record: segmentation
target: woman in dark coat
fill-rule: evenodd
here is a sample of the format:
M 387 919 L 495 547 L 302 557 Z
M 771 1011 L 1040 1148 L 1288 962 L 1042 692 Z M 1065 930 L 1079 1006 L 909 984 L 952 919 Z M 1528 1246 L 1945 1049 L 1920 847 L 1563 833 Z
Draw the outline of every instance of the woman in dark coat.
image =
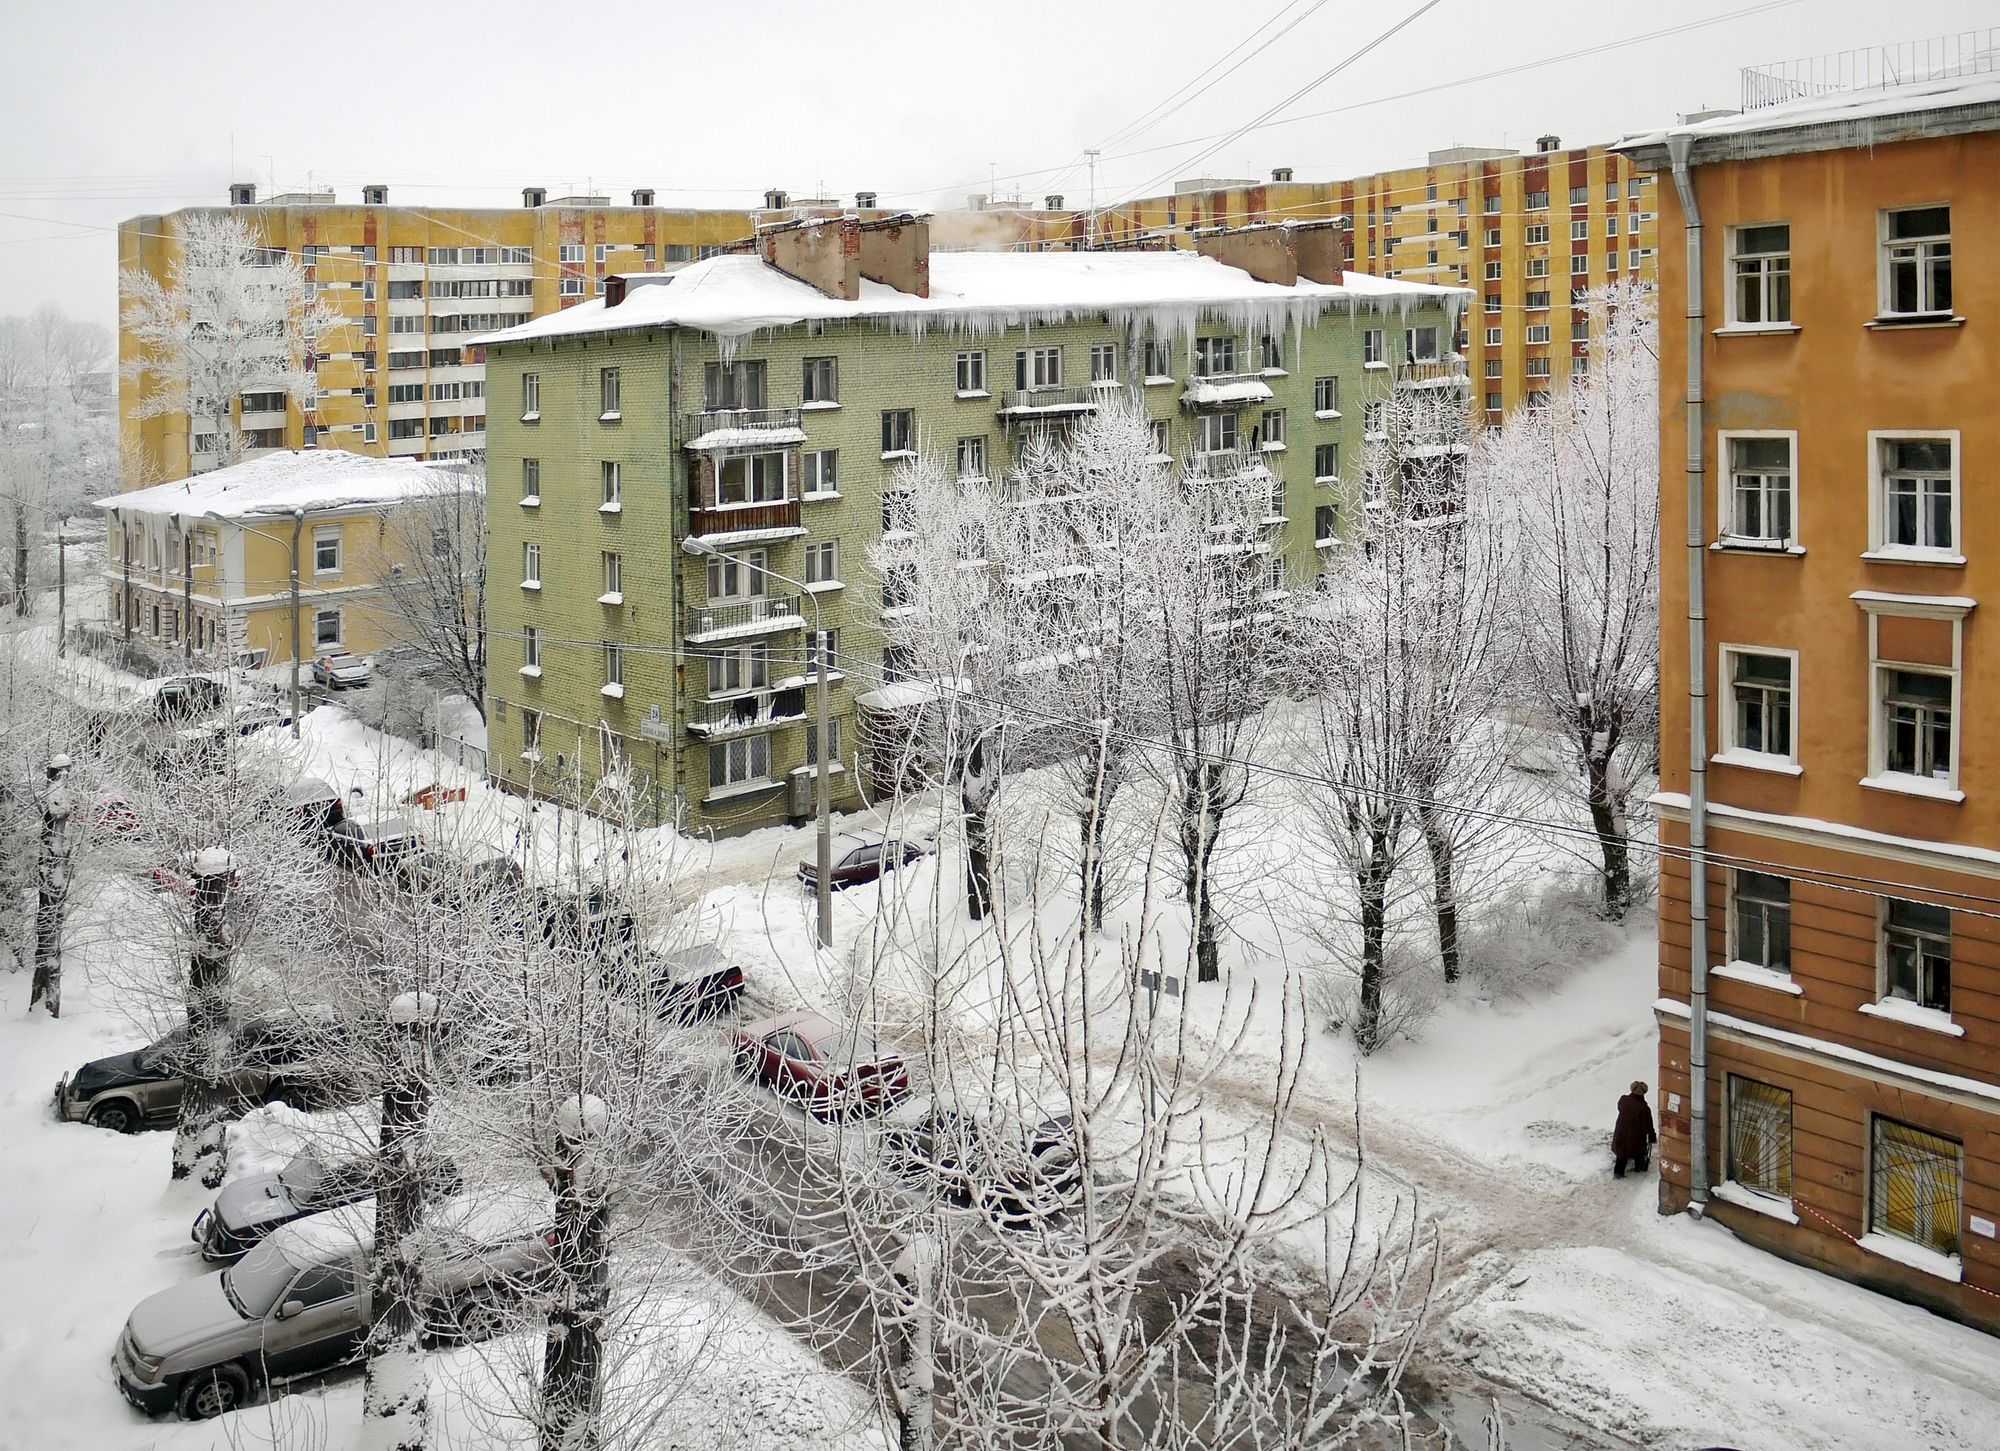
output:
M 1624 1178 L 1628 1161 L 1642 1172 L 1649 1167 L 1650 1148 L 1657 1140 L 1653 1116 L 1645 1097 L 1648 1086 L 1644 1081 L 1633 1081 L 1630 1092 L 1618 1100 L 1617 1117 L 1612 1138 L 1615 1177 Z

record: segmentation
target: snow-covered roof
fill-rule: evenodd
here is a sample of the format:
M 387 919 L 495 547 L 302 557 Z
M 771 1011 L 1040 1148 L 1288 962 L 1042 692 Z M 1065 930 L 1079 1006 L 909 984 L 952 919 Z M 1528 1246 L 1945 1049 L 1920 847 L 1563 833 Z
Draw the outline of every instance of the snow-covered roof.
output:
M 1159 310 L 1193 317 L 1207 310 L 1258 312 L 1274 324 L 1362 306 L 1408 307 L 1428 302 L 1463 307 L 1468 289 L 1384 279 L 1347 271 L 1338 285 L 1303 280 L 1290 287 L 1259 281 L 1244 271 L 1185 250 L 1151 252 L 936 252 L 930 256 L 930 297 L 921 297 L 864 279 L 856 302 L 833 298 L 748 254 L 721 255 L 692 264 L 662 282 L 632 289 L 617 307 L 599 298 L 475 340 L 472 344 L 498 344 L 657 327 L 682 327 L 735 337 L 809 320 L 880 318 L 919 333 L 931 328 L 973 332 L 1107 315 L 1119 320 Z
M 280 451 L 177 481 L 96 500 L 97 508 L 153 517 L 218 515 L 231 521 L 274 516 L 289 517 L 297 508 L 315 512 L 391 504 L 447 489 L 455 482 L 466 488 L 477 487 L 477 472 L 401 458 L 375 458 L 331 449 Z
M 2000 73 L 1990 71 L 1917 80 L 1898 85 L 1868 87 L 1817 95 L 1648 132 L 1622 139 L 1611 149 L 1632 152 L 1665 148 L 1670 137 L 1691 137 L 1698 152 L 1706 141 L 1720 146 L 1736 140 L 1763 153 L 1804 148 L 1782 134 L 1809 128 L 1838 128 L 1833 145 L 1864 144 L 1876 132 L 1881 140 L 1895 140 L 1904 134 L 1890 124 L 1902 117 L 1916 122 L 1916 134 L 1945 118 L 1938 113 L 1967 111 L 1971 129 L 2000 129 Z

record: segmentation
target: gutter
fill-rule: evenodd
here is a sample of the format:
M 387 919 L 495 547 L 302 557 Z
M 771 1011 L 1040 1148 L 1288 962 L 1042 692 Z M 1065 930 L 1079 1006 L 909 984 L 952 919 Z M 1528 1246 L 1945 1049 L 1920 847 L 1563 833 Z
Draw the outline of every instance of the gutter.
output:
M 1708 994 L 1707 709 L 1708 702 L 1705 583 L 1706 556 L 1704 434 L 1704 356 L 1705 341 L 1703 224 L 1689 169 L 1693 137 L 1683 133 L 1666 138 L 1674 182 L 1685 216 L 1686 250 L 1687 377 L 1685 386 L 1688 595 L 1686 615 L 1689 653 L 1689 894 L 1691 983 L 1689 1025 L 1689 1214 L 1700 1219 L 1709 1201 L 1708 1114 Z

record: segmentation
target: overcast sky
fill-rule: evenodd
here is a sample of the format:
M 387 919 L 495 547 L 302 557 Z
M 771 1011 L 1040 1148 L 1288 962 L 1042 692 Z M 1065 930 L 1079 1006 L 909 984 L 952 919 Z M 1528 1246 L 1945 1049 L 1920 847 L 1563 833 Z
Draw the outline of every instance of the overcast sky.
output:
M 1102 146 L 1098 200 L 1159 191 L 1183 174 L 1259 176 L 1287 164 L 1305 181 L 1421 162 L 1426 150 L 1454 144 L 1527 145 L 1547 131 L 1573 144 L 1612 138 L 1697 107 L 1735 105 L 1739 65 L 1944 34 L 1995 21 L 1993 0 L 1908 0 L 1888 11 L 1864 0 L 1703 0 L 1665 6 L 1566 0 L 1527 5 L 1474 0 L 1103 0 L 964 6 L 941 0 L 751 0 L 572 9 L 560 3 L 240 4 L 115 0 L 89 5 L 11 0 L 0 55 L 0 314 L 49 300 L 108 324 L 115 314 L 115 224 L 129 216 L 223 201 L 231 179 L 255 180 L 262 194 L 317 183 L 355 201 L 363 182 L 388 182 L 393 202 L 517 206 L 522 185 L 612 193 L 651 185 L 664 205 L 749 205 L 770 185 L 798 194 L 876 189 L 886 204 L 941 208 L 988 190 L 1089 199 L 1089 174 L 1073 167 L 1084 147 Z M 1132 126 L 1244 41 L 1268 47 L 1191 91 L 1136 135 Z M 1402 18 L 1409 24 L 1327 80 L 1312 84 Z M 1616 48 L 1489 79 L 1480 77 L 1603 45 Z M 1268 125 L 1229 135 L 1303 89 Z M 1637 38 L 1720 17 L 1677 34 Z

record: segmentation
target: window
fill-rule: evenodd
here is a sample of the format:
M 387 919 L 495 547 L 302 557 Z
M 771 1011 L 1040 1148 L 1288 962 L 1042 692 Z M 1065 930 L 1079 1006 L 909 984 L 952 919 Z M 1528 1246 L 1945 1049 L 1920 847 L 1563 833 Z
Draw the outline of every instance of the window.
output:
M 539 632 L 535 626 L 524 626 L 522 634 L 523 662 L 522 669 L 524 673 L 530 672 L 538 674 L 541 668 Z
M 706 363 L 704 373 L 705 412 L 745 409 L 762 409 L 765 405 L 765 365 L 762 360 L 739 362 L 728 366 L 718 363 Z
M 602 510 L 617 511 L 622 509 L 622 464 L 612 461 L 602 461 L 601 468 Z
M 1954 679 L 1948 674 L 1887 666 L 1879 667 L 1882 684 L 1882 719 L 1885 769 L 1890 772 L 1949 782 L 1953 777 L 1952 739 Z
M 956 390 L 962 394 L 982 394 L 986 392 L 986 354 L 983 350 L 959 352 L 956 359 Z
M 834 404 L 838 402 L 837 358 L 829 357 L 814 357 L 803 360 L 802 399 L 806 404 Z
M 1485 345 L 1490 348 L 1496 348 L 1502 346 L 1502 328 L 1494 327 L 1485 330 Z M 1490 366 L 1499 360 L 1489 360 Z
M 521 720 L 524 759 L 539 760 L 542 719 L 541 711 L 522 709 Z M 496 702 L 496 707 L 502 702 Z
M 828 723 L 828 738 L 830 747 L 829 764 L 837 764 L 843 759 L 841 722 L 840 718 L 831 718 Z M 806 763 L 816 767 L 820 762 L 819 746 L 819 731 L 816 724 L 808 724 L 806 728 Z
M 1441 356 L 1441 329 L 1434 324 L 1405 329 L 1405 355 L 1408 362 L 1437 362 Z
M 1502 201 L 1498 193 L 1488 194 L 1484 197 L 1484 211 L 1488 214 L 1500 214 Z
M 911 453 L 914 448 L 914 414 L 911 409 L 885 410 L 881 415 L 881 432 L 882 452 L 885 456 Z
M 601 553 L 603 592 L 600 603 L 622 603 L 622 555 L 616 552 L 606 551 Z
M 818 450 L 804 453 L 804 494 L 809 497 L 838 494 L 837 450 Z
M 1383 400 L 1364 401 L 1363 428 L 1365 437 L 1381 439 L 1387 437 L 1387 402 Z
M 1587 355 L 1577 354 L 1571 358 L 1571 378 L 1579 378 L 1587 376 L 1589 372 L 1589 359 Z
M 957 477 L 967 480 L 987 478 L 987 437 L 983 435 L 962 437 L 957 442 Z
M 1336 376 L 1316 378 L 1314 386 L 1314 408 L 1316 414 L 1324 416 L 1337 416 L 1339 411 L 1339 380 Z
M 1499 414 L 1503 409 L 1503 395 L 1498 392 L 1487 392 L 1485 396 L 1485 409 L 1492 414 Z
M 565 276 L 560 279 L 559 294 L 564 297 L 579 297 L 584 295 L 584 282 L 581 277 L 573 276 Z
M 1237 446 L 1237 419 L 1233 412 L 1202 414 L 1197 421 L 1197 450 L 1204 453 L 1233 452 Z
M 316 574 L 337 574 L 341 572 L 342 564 L 341 556 L 342 534 L 338 526 L 314 531 L 314 569 Z
M 1485 297 L 1485 311 L 1489 313 L 1498 313 L 1502 311 L 1503 304 L 1500 295 L 1496 293 L 1488 293 Z
M 1501 233 L 1499 228 L 1490 228 L 1485 230 L 1484 237 L 1484 244 L 1488 247 L 1497 247 L 1501 245 Z
M 522 486 L 521 503 L 532 506 L 540 504 L 540 462 L 538 458 L 522 458 Z
M 1525 228 L 1524 235 L 1524 242 L 1528 245 L 1546 245 L 1550 240 L 1550 228 L 1547 223 L 1530 225 Z
M 1883 977 L 1882 998 L 1899 999 L 1948 1014 L 1950 1009 L 1951 947 L 1951 914 L 1948 908 L 1890 898 L 1884 900 L 1882 928 Z
M 1548 310 L 1550 306 L 1550 293 L 1546 291 L 1531 291 L 1525 294 L 1524 305 L 1527 310 Z
M 1282 344 L 1281 338 L 1273 334 L 1266 333 L 1260 335 L 1258 340 L 1259 368 L 1263 370 L 1284 371 Z
M 1236 340 L 1233 336 L 1196 338 L 1194 370 L 1196 376 L 1210 377 L 1231 374 L 1236 371 Z
M 401 246 L 390 248 L 390 260 L 392 264 L 421 264 L 424 260 L 423 249 L 417 247 Z
M 1258 437 L 1261 444 L 1268 447 L 1274 445 L 1283 446 L 1286 440 L 1285 423 L 1285 411 L 1281 409 L 1267 409 L 1262 411 L 1258 427 Z
M 1366 329 L 1363 334 L 1363 342 L 1364 366 L 1386 366 L 1384 329 Z
M 1571 186 L 1570 191 L 1570 205 L 1575 206 L 1582 206 L 1587 205 L 1589 200 L 1588 187 L 1584 186 Z
M 916 521 L 914 498 L 909 489 L 887 488 L 882 495 L 882 527 L 885 533 L 892 534 L 908 533 L 914 530 Z
M 1606 230 L 1605 235 L 1609 238 L 1616 238 L 1619 234 L 1619 218 L 1615 213 L 1606 218 Z
M 1526 276 L 1530 278 L 1544 278 L 1550 275 L 1550 266 L 1549 259 L 1545 257 L 1528 259 L 1526 267 Z
M 1503 360 L 1496 358 L 1485 359 L 1484 370 L 1484 376 L 1488 379 L 1496 380 L 1502 377 Z
M 785 502 L 788 498 L 785 454 L 780 451 L 755 454 L 728 456 L 718 460 L 716 478 L 716 501 L 718 506 L 753 505 Z
M 1885 212 L 1882 217 L 1882 257 L 1881 312 L 1889 316 L 1920 316 L 1950 313 L 1952 308 L 1950 216 L 1949 206 L 1935 206 Z
M 1339 443 L 1322 443 L 1315 446 L 1314 454 L 1314 474 L 1316 483 L 1332 483 L 1338 481 L 1340 471 L 1339 462 Z
M 1172 453 L 1170 434 L 1170 425 L 1168 419 L 1150 420 L 1148 425 L 1154 457 L 1162 460 L 1170 458 Z
M 1551 327 L 1548 323 L 1528 325 L 1525 331 L 1525 342 L 1530 345 L 1548 345 L 1551 340 Z
M 1552 374 L 1552 365 L 1550 357 L 1530 357 L 1526 360 L 1525 373 L 1530 379 L 1537 378 L 1549 378 Z
M 1879 503 L 1873 541 L 1877 549 L 1924 552 L 1934 557 L 1954 559 L 1958 532 L 1958 434 L 1954 432 L 1933 436 L 1918 436 L 1889 433 L 1871 434 Z
M 1777 223 L 1732 228 L 1729 233 L 1730 325 L 1757 326 L 1788 322 L 1791 317 L 1789 224 Z
M 803 663 L 805 674 L 809 677 L 817 676 L 821 659 L 828 662 L 829 673 L 839 667 L 838 629 L 809 632 L 806 638 Z
M 767 687 L 769 676 L 769 648 L 767 642 L 740 648 L 719 650 L 710 655 L 708 663 L 709 695 L 718 696 Z
M 1174 371 L 1171 344 L 1164 339 L 1148 339 L 1144 346 L 1144 371 L 1147 378 L 1169 379 Z
M 1570 235 L 1572 241 L 1583 241 L 1588 239 L 1588 220 L 1580 218 L 1572 221 Z
M 1545 190 L 1526 193 L 1525 204 L 1527 210 L 1546 210 L 1549 205 L 1549 193 Z
M 1015 386 L 1017 390 L 1041 389 L 1060 386 L 1062 382 L 1062 356 L 1060 348 L 1034 348 L 1021 350 L 1016 352 Z
M 603 693 L 622 695 L 624 688 L 623 649 L 622 645 L 607 642 L 603 647 L 605 679 Z
M 1503 274 L 1502 263 L 1496 259 L 1485 263 L 1484 278 L 1489 281 L 1497 281 L 1502 279 Z
M 712 602 L 750 599 L 765 595 L 768 580 L 766 551 L 752 550 L 740 555 L 712 555 L 708 557 L 706 569 L 707 599 Z
M 1743 1188 L 1788 1202 L 1792 1193 L 1792 1096 L 1789 1091 L 1732 1074 L 1726 1076 L 1726 1105 L 1727 1119 L 1725 1177 Z
M 770 767 L 770 736 L 754 735 L 716 743 L 709 747 L 709 773 L 711 789 L 756 783 L 768 779 Z
M 342 612 L 336 608 L 316 611 L 314 622 L 314 645 L 321 647 L 337 647 L 341 642 L 343 635 Z
M 364 443 L 371 444 L 376 443 L 378 439 L 377 423 L 371 421 L 363 423 Z
M 1796 435 L 1724 435 L 1721 440 L 1727 459 L 1729 493 L 1725 505 L 1725 540 L 1777 544 L 1789 542 L 1794 536 L 1793 505 L 1793 453 Z
M 600 421 L 617 421 L 621 416 L 621 376 L 619 368 L 605 368 L 600 370 Z
M 805 569 L 802 581 L 809 585 L 819 583 L 839 583 L 837 541 L 829 539 L 808 544 L 805 550 Z
M 1790 881 L 1784 877 L 1746 870 L 1731 872 L 1730 925 L 1730 959 L 1786 974 L 1790 973 Z
M 1571 256 L 1571 272 L 1573 276 L 1587 276 L 1589 268 L 1589 260 L 1586 254 L 1578 253 Z
M 585 249 L 583 244 L 562 244 L 559 248 L 559 262 L 570 264 L 582 264 L 585 259 Z
M 1870 1123 L 1870 1196 L 1867 1231 L 1902 1240 L 1944 1256 L 1958 1256 L 1962 1204 L 1962 1148 L 1957 1141 L 1885 1118 L 1873 1117 Z
M 538 374 L 523 374 L 521 379 L 522 399 L 522 422 L 534 422 L 540 419 L 540 378 Z
M 1315 506 L 1314 515 L 1314 536 L 1316 545 L 1325 545 L 1336 543 L 1339 535 L 1337 506 L 1332 504 L 1320 504 Z
M 1090 375 L 1092 383 L 1103 382 L 1117 382 L 1117 347 L 1112 344 L 1097 344 L 1090 347 Z

